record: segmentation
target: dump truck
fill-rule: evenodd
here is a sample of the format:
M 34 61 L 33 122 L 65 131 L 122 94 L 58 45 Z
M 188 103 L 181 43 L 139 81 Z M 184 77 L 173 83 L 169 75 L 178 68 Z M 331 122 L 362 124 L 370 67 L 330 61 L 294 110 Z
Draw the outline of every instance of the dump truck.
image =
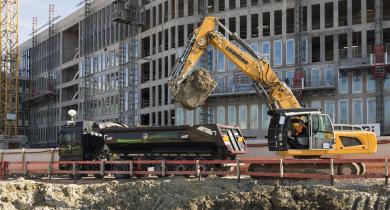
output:
M 238 127 L 217 124 L 197 125 L 168 126 L 154 127 L 134 127 L 130 128 L 123 124 L 110 122 L 77 121 L 79 122 L 70 121 L 61 127 L 60 134 L 59 161 L 77 160 L 84 161 L 95 160 L 216 160 L 234 160 L 238 155 L 246 153 L 246 145 L 242 133 Z M 212 168 L 214 171 L 223 170 L 230 170 L 231 166 L 215 164 L 217 165 L 202 165 L 202 170 L 208 170 Z M 181 171 L 193 170 L 194 165 L 186 165 L 168 165 L 168 170 Z M 111 170 L 124 171 L 129 170 L 128 165 L 116 164 L 106 170 Z M 154 168 L 154 170 L 161 170 L 159 166 L 147 165 L 143 165 L 143 170 L 147 170 L 147 168 Z M 92 170 L 99 166 L 84 166 L 86 170 Z M 127 175 L 116 174 L 116 178 L 127 178 Z M 63 169 L 70 168 L 64 165 Z

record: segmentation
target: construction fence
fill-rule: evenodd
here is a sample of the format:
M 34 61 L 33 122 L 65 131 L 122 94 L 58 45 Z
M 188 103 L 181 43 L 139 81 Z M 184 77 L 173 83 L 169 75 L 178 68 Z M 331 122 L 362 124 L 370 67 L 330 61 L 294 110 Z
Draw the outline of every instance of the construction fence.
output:
M 214 175 L 223 177 L 228 176 L 235 177 L 239 183 L 242 176 L 249 176 L 253 178 L 260 178 L 265 177 L 282 179 L 305 179 L 328 180 L 333 184 L 335 179 L 354 179 L 383 178 L 385 184 L 388 184 L 388 175 L 389 167 L 387 158 L 377 158 L 373 159 L 307 159 L 303 160 L 295 159 L 244 160 L 142 160 L 116 161 L 50 161 L 52 160 L 44 161 L 1 161 L 0 174 L 3 179 L 10 177 L 18 177 L 22 176 L 26 177 L 39 175 L 48 177 L 51 181 L 52 176 L 67 175 L 75 180 L 74 182 L 83 175 L 92 175 L 104 179 L 108 175 L 127 175 L 130 177 L 144 177 L 149 175 L 161 177 L 172 176 L 191 176 L 200 178 Z M 329 173 L 293 173 L 285 172 L 284 167 L 296 164 L 327 165 Z M 336 169 L 336 165 L 350 164 L 353 163 L 364 163 L 365 167 L 365 172 L 358 175 L 337 175 Z M 277 166 L 277 170 L 272 172 L 266 172 L 260 171 L 250 173 L 247 169 L 250 164 L 270 165 Z M 230 166 L 231 170 L 215 170 L 213 166 L 220 165 Z

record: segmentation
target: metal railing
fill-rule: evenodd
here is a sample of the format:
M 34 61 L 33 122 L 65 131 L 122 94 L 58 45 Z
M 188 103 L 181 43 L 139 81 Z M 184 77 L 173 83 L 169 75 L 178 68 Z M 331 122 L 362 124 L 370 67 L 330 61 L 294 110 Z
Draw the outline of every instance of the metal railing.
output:
M 76 183 L 79 175 L 99 175 L 103 181 L 106 175 L 125 175 L 131 177 L 143 177 L 149 175 L 153 175 L 161 177 L 172 175 L 179 175 L 194 176 L 199 178 L 212 175 L 225 176 L 234 176 L 239 183 L 242 175 L 246 175 L 254 178 L 267 177 L 274 177 L 282 179 L 306 179 L 329 180 L 333 186 L 335 179 L 354 179 L 383 178 L 387 186 L 389 170 L 388 162 L 388 158 L 354 159 L 335 159 L 258 159 L 242 160 L 238 159 L 234 160 L 140 160 L 118 161 L 107 161 L 103 160 L 97 161 L 26 161 L 26 160 L 10 162 L 2 161 L 0 165 L 0 175 L 4 180 L 11 176 L 22 176 L 27 177 L 33 175 L 43 175 L 48 176 L 50 180 L 54 175 L 70 175 Z M 323 165 L 320 169 L 328 168 L 329 173 L 324 173 L 323 171 L 306 173 L 286 171 L 285 168 L 294 164 L 301 165 L 299 164 Z M 356 163 L 360 163 L 365 165 L 365 171 L 357 174 L 343 175 L 339 175 L 339 167 L 345 164 L 352 165 Z M 277 165 L 276 170 L 271 172 L 267 171 L 253 171 L 249 172 L 248 169 L 251 164 L 268 165 Z M 217 170 L 216 165 L 230 165 L 232 170 Z M 89 166 L 84 170 L 79 168 L 83 166 Z M 114 167 L 118 165 L 122 167 Z

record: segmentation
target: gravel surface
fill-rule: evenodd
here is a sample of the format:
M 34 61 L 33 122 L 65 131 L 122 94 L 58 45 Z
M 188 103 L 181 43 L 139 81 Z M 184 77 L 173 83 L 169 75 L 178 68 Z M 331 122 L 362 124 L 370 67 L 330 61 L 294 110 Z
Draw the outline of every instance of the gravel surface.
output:
M 108 181 L 100 184 L 97 180 L 91 182 L 84 180 L 79 184 L 69 184 L 69 181 L 62 181 L 63 184 L 53 184 L 42 181 L 36 181 L 20 179 L 0 182 L 0 209 L 84 209 L 181 209 L 201 210 L 206 209 L 325 209 L 329 210 L 346 209 L 390 209 L 390 188 L 384 185 L 384 180 L 355 180 L 337 181 L 335 187 L 331 187 L 328 182 L 306 181 L 285 181 L 282 186 L 277 180 L 268 179 L 264 180 L 255 180 L 243 179 L 239 185 L 234 179 L 224 178 L 209 178 L 199 181 L 195 179 L 187 179 L 180 177 L 175 177 L 168 179 L 137 179 L 118 181 Z

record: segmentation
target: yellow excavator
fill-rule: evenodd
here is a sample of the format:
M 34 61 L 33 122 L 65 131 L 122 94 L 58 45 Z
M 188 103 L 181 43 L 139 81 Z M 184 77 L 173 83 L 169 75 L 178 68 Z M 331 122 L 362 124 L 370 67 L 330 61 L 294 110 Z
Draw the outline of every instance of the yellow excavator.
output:
M 204 52 L 209 45 L 220 51 L 228 59 L 237 66 L 238 70 L 252 79 L 256 90 L 264 99 L 270 110 L 268 113 L 271 117 L 267 138 L 269 151 L 274 151 L 281 156 L 288 156 L 301 159 L 318 158 L 335 158 L 341 155 L 362 154 L 371 154 L 376 152 L 377 148 L 376 136 L 373 132 L 365 131 L 335 131 L 328 115 L 322 114 L 320 109 L 312 109 L 302 108 L 298 101 L 288 86 L 278 78 L 265 57 L 257 53 L 236 34 L 231 32 L 213 16 L 207 16 L 192 35 L 187 46 L 178 60 L 171 73 L 171 78 L 168 83 L 171 93 L 175 100 L 188 110 L 192 110 L 204 103 L 217 85 L 207 70 L 194 68 Z M 336 172 L 343 175 L 354 174 L 362 174 L 366 171 L 364 163 L 336 165 Z M 291 166 L 291 169 L 284 169 L 291 172 L 299 170 L 329 168 L 328 166 L 304 164 L 299 166 Z M 271 167 L 253 164 L 249 167 L 249 171 L 258 171 L 269 170 Z M 215 28 L 222 28 L 236 43 L 232 42 Z

